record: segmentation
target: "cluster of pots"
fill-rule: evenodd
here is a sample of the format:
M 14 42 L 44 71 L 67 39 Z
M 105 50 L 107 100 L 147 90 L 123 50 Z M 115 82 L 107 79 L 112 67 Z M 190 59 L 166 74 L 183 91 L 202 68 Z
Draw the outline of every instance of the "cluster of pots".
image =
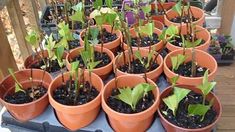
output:
M 64 105 L 59 103 L 53 99 L 53 91 L 62 84 L 62 75 L 58 74 L 52 74 L 45 72 L 44 78 L 41 81 L 44 70 L 33 69 L 33 81 L 36 83 L 43 82 L 43 86 L 49 90 L 44 96 L 37 100 L 30 103 L 22 104 L 11 104 L 4 101 L 4 97 L 9 93 L 14 91 L 14 79 L 9 75 L 1 82 L 0 89 L 0 101 L 7 109 L 13 117 L 22 122 L 32 119 L 42 114 L 49 104 L 54 108 L 59 121 L 67 128 L 70 130 L 76 130 L 86 126 L 95 120 L 101 108 L 103 109 L 108 116 L 108 119 L 111 126 L 115 131 L 145 131 L 150 127 L 156 112 L 159 114 L 162 124 L 167 131 L 211 131 L 221 115 L 222 110 L 220 102 L 214 93 L 210 93 L 207 97 L 207 99 L 215 98 L 213 107 L 217 113 L 216 120 L 211 124 L 209 126 L 198 129 L 187 129 L 176 126 L 165 119 L 159 109 L 163 103 L 162 99 L 167 96 L 173 91 L 171 86 L 167 88 L 160 94 L 159 89 L 155 82 L 164 71 L 165 76 L 169 79 L 177 75 L 169 68 L 172 66 L 170 57 L 183 53 L 183 48 L 175 46 L 169 43 L 165 47 L 170 51 L 164 59 L 160 54 L 156 60 L 156 62 L 159 66 L 154 70 L 147 73 L 147 81 L 155 86 L 155 90 L 152 90 L 155 100 L 154 104 L 146 110 L 135 114 L 125 114 L 114 111 L 107 104 L 107 99 L 111 94 L 112 89 L 115 88 L 115 79 L 110 80 L 105 85 L 103 82 L 112 72 L 115 67 L 117 66 L 117 58 L 114 54 L 122 42 L 122 35 L 120 31 L 115 31 L 117 38 L 115 41 L 104 44 L 104 48 L 103 52 L 107 53 L 112 61 L 107 65 L 103 67 L 94 69 L 93 73 L 91 75 L 92 85 L 99 91 L 99 95 L 93 100 L 83 105 L 71 106 Z M 195 48 L 196 55 L 195 57 L 197 64 L 210 70 L 209 77 L 209 81 L 214 80 L 217 69 L 217 64 L 215 60 L 212 56 L 205 52 L 209 46 L 210 42 L 210 33 L 205 28 L 201 27 L 204 21 L 204 12 L 195 7 L 191 7 L 195 15 L 201 15 L 199 20 L 195 22 L 198 25 L 195 27 L 201 31 L 196 33 L 198 37 L 204 40 L 204 43 Z M 144 74 L 130 74 L 117 69 L 117 87 L 120 88 L 127 86 L 132 87 L 140 83 L 145 82 Z M 200 92 L 196 86 L 202 83 L 203 77 L 189 77 L 179 76 L 178 85 L 183 86 L 199 94 Z M 19 82 L 25 87 L 30 84 L 29 78 L 30 76 L 30 69 L 26 69 L 15 72 L 15 75 Z M 69 60 L 78 55 L 83 48 L 81 46 L 70 51 L 70 53 L 65 53 L 64 57 L 66 60 L 66 66 L 69 71 L 71 66 Z M 25 67 L 28 68 L 30 64 L 35 63 L 31 56 L 25 60 Z M 142 56 L 148 56 L 148 49 L 144 48 L 139 48 L 140 52 Z M 172 24 L 177 26 L 180 28 L 178 24 L 170 22 L 167 18 L 164 18 L 164 22 L 168 26 Z M 186 61 L 193 60 L 190 56 L 192 49 L 188 48 L 185 53 L 189 56 Z M 163 45 L 161 41 L 154 45 L 157 51 L 163 47 Z M 177 14 L 172 10 L 167 11 L 168 16 L 174 17 Z M 65 72 L 63 76 L 64 80 L 69 80 L 69 72 Z M 161 35 L 161 28 L 155 28 L 154 32 Z M 182 25 L 182 34 L 186 34 L 186 25 Z M 90 76 L 86 70 L 84 76 L 86 81 L 89 81 L 88 77 Z M 102 26 L 108 31 L 111 31 L 111 26 L 107 25 Z M 95 51 L 101 52 L 100 45 L 95 46 Z M 135 36 L 135 33 L 134 29 L 130 29 L 131 36 Z M 128 46 L 124 43 L 122 48 L 126 50 Z M 124 64 L 121 58 L 118 65 Z M 80 44 L 84 45 L 83 39 L 80 39 Z M 81 32 L 80 36 L 83 36 L 85 30 Z M 133 52 L 137 52 L 137 48 L 134 48 Z M 120 58 L 127 54 L 122 54 Z M 46 51 L 44 55 L 48 55 Z M 156 23 L 160 23 L 158 20 Z

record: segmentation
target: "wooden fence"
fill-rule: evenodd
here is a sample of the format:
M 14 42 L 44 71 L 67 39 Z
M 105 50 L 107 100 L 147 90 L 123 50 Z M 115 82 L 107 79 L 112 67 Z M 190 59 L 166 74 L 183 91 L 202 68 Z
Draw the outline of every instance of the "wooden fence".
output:
M 19 2 L 18 0 L 0 0 L 0 11 L 3 6 L 6 6 L 11 22 L 12 26 L 14 30 L 19 47 L 22 56 L 25 61 L 26 57 L 32 53 L 32 49 L 31 48 L 24 39 L 26 34 L 26 28 L 25 23 L 22 16 L 20 7 Z M 14 69 L 14 70 L 18 70 L 11 48 L 9 44 L 2 20 L 0 18 L 0 68 L 2 72 L 2 75 L 0 72 L 0 81 L 2 78 L 2 76 L 6 76 L 8 74 L 7 69 L 10 67 Z M 230 33 L 233 19 L 235 10 L 235 7 L 234 0 L 220 0 L 222 3 L 221 9 L 222 8 L 221 14 L 222 18 L 221 28 L 222 27 L 220 30 L 222 33 Z M 24 0 L 29 3 L 31 8 L 29 12 L 32 12 L 33 16 L 30 19 L 36 23 L 34 26 L 38 28 L 39 23 L 38 25 L 39 19 L 38 10 L 36 4 L 36 0 Z M 48 4 L 48 0 L 39 0 L 39 1 L 41 8 L 43 8 Z

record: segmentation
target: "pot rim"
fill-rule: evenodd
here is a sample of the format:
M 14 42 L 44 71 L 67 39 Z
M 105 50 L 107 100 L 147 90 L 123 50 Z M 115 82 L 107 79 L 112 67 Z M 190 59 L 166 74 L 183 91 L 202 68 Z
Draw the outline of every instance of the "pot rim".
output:
M 0 98 L 0 102 L 3 102 L 3 104 L 8 104 L 6 105 L 20 107 L 31 105 L 41 101 L 42 100 L 47 96 L 48 96 L 49 85 L 51 85 L 47 83 L 43 83 L 44 85 L 48 85 L 47 89 L 46 87 L 47 91 L 43 96 L 38 99 L 28 103 L 19 104 L 15 104 L 7 102 L 2 98 Z M 31 69 L 25 69 L 21 70 L 14 72 L 14 74 L 15 74 L 26 71 L 30 71 Z M 6 79 L 11 78 L 11 75 L 7 75 L 0 83 L 2 86 L 2 84 Z M 23 81 L 19 82 L 22 84 L 27 83 L 32 83 L 28 80 Z M 47 74 L 48 74 L 52 82 L 53 79 L 51 75 L 47 72 L 44 73 Z M 39 72 L 44 72 L 44 70 L 38 69 L 32 69 L 32 70 L 41 71 Z M 42 80 L 34 80 L 34 82 L 42 82 Z M 13 85 L 13 87 L 11 89 L 15 87 Z M 44 80 L 43 82 L 45 82 Z
M 209 129 L 211 126 L 211 128 L 217 123 L 220 118 L 222 114 L 222 105 L 218 97 L 212 92 L 208 93 L 212 95 L 214 99 L 218 101 L 219 107 L 219 114 L 217 110 L 217 113 L 216 120 L 212 123 L 211 124 L 201 128 L 192 129 L 180 127 L 170 122 L 166 119 L 165 119 L 160 110 L 160 106 L 162 105 L 161 101 L 162 103 L 162 97 L 161 99 L 162 94 L 166 92 L 170 89 L 171 90 L 173 89 L 172 86 L 170 86 L 168 87 L 161 92 L 160 96 L 159 105 L 159 109 L 157 111 L 161 119 L 165 121 L 168 125 L 169 124 L 174 127 L 181 130 L 186 131 L 202 131 L 206 129 Z M 175 85 L 177 86 L 181 86 L 182 88 L 188 89 L 186 88 L 185 87 L 186 86 L 187 87 L 188 86 L 190 85 Z M 197 88 L 194 86 L 190 86 L 190 87 Z M 182 86 L 184 86 L 184 87 L 182 87 Z
M 178 49 L 174 51 L 173 51 L 168 54 L 167 55 L 164 60 L 164 68 L 165 66 L 164 70 L 166 70 L 170 73 L 175 75 L 175 76 L 179 75 L 180 78 L 188 79 L 192 80 L 203 79 L 203 75 L 202 77 L 187 77 L 177 74 L 170 70 L 167 64 L 166 65 L 166 61 L 173 53 L 184 50 L 182 49 Z M 207 55 L 209 59 L 211 62 L 212 63 L 216 64 L 215 65 L 214 69 L 212 69 L 212 70 L 208 75 L 208 77 L 215 74 L 217 70 L 218 66 L 216 61 L 213 56 L 212 56 L 204 51 L 197 49 L 195 49 L 195 52 L 199 52 L 199 53 Z M 193 49 L 189 48 L 191 49 L 187 49 L 185 50 L 190 50 L 192 52 Z
M 51 99 L 57 106 L 67 108 L 67 109 L 70 108 L 79 108 L 86 107 L 93 103 L 98 99 L 99 99 L 103 90 L 104 85 L 103 82 L 99 76 L 92 72 L 92 74 L 90 75 L 95 76 L 95 78 L 99 80 L 100 83 L 101 81 L 101 86 L 102 86 L 100 90 L 98 95 L 92 100 L 91 101 L 81 105 L 72 106 L 68 105 L 65 105 L 58 102 L 52 97 L 52 93 L 50 93 L 54 91 L 51 90 L 51 85 L 52 85 L 54 81 L 55 80 L 59 79 L 62 75 L 57 76 L 50 84 L 49 87 L 48 91 L 49 103 Z M 67 72 L 63 74 L 64 76 L 70 74 L 69 70 L 68 72 Z M 86 73 L 88 73 L 88 71 L 83 71 Z M 55 109 L 51 103 L 50 103 L 54 109 Z M 56 111 L 59 111 L 57 108 Z
M 102 99 L 102 105 L 104 105 L 108 110 L 109 111 L 115 114 L 116 115 L 129 118 L 137 116 L 140 116 L 149 112 L 157 105 L 157 107 L 158 107 L 160 99 L 160 92 L 158 87 L 155 83 L 155 82 L 148 78 L 147 77 L 148 82 L 156 87 L 156 95 L 154 103 L 147 109 L 138 113 L 128 114 L 118 112 L 109 107 L 104 98 L 104 93 L 107 88 L 107 84 L 108 85 L 114 81 L 115 81 L 115 78 L 111 80 L 104 86 L 101 97 Z M 131 77 L 135 78 L 136 77 L 142 78 L 141 76 L 135 75 L 121 75 L 123 76 L 118 76 L 117 79 L 128 76 Z M 108 115 L 107 112 L 106 114 Z M 143 120 L 145 119 L 144 117 Z

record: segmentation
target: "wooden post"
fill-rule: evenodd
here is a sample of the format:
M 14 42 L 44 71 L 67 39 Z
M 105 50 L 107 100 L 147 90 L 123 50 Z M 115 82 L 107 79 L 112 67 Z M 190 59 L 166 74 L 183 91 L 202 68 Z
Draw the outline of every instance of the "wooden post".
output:
M 33 28 L 39 31 L 40 27 L 39 29 L 39 18 L 38 9 L 37 5 L 36 0 L 27 0 L 26 4 L 27 2 L 30 6 L 29 5 L 30 9 L 31 12 L 29 12 L 30 16 L 29 14 L 29 20 L 31 24 L 32 26 L 33 24 Z
M 234 2 L 235 2 L 234 0 L 223 0 L 221 6 L 222 6 L 221 9 L 222 7 L 221 14 L 222 19 L 221 24 L 221 28 L 219 29 L 219 33 L 224 34 L 229 34 L 231 33 L 231 29 L 233 21 L 235 10 L 235 6 Z
M 12 51 L 6 35 L 4 27 L 1 18 L 0 21 L 0 58 L 1 62 L 0 67 L 2 73 L 1 72 L 0 74 L 0 81 L 2 77 L 3 79 L 3 77 L 4 76 L 8 75 L 8 68 L 13 68 L 14 70 L 18 70 L 14 57 L 12 53 Z M 1 74 L 2 74 L 4 75 L 2 76 Z
M 47 5 L 48 4 L 49 4 L 48 0 L 39 0 L 39 2 L 42 12 Z
M 29 56 L 32 52 L 31 46 L 27 44 L 26 40 L 25 39 L 26 34 L 27 34 L 26 30 L 26 26 L 25 25 L 20 7 L 19 2 L 18 0 L 10 0 L 7 4 L 7 9 L 9 14 L 10 20 L 11 18 L 11 23 L 15 33 L 16 37 L 21 53 L 22 56 L 24 60 L 25 60 L 27 56 Z

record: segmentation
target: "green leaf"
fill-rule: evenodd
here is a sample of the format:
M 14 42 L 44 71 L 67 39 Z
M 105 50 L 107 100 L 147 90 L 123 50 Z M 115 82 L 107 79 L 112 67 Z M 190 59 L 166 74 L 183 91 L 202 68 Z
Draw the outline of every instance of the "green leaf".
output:
M 141 8 L 144 13 L 145 14 L 146 14 L 150 13 L 151 9 L 151 5 L 149 4 L 146 5 L 141 7 Z
M 135 107 L 138 102 L 143 96 L 144 94 L 143 95 L 144 91 L 144 86 L 140 84 L 138 85 L 133 88 L 131 96 L 132 100 L 132 105 L 134 108 L 135 111 Z
M 51 60 L 54 56 L 54 50 L 56 42 L 56 41 L 53 40 L 53 35 L 52 32 L 48 38 L 48 35 L 46 40 L 47 44 L 45 46 L 48 52 L 49 57 Z
M 182 1 L 183 0 L 180 0 L 172 7 L 172 11 L 173 10 L 177 12 L 180 17 L 182 13 L 181 11 Z
M 179 75 L 175 76 L 170 79 L 173 87 L 174 86 L 175 86 L 179 78 Z
M 93 44 L 94 44 L 94 45 L 99 43 L 98 37 L 99 33 L 99 29 L 95 27 L 93 28 L 89 28 L 89 33 L 91 36 L 92 37 L 91 40 L 88 41 Z
M 172 110 L 174 117 L 176 113 L 176 111 L 178 106 L 177 97 L 174 93 L 173 95 L 167 97 L 163 99 L 163 101 L 167 106 L 170 110 Z
M 82 11 L 83 5 L 82 1 L 81 3 L 80 1 L 78 4 L 72 7 L 73 10 L 78 11 Z
M 198 86 L 199 90 L 200 88 L 204 96 L 208 95 L 212 90 L 215 86 L 216 84 L 216 82 L 209 82 L 208 79 L 208 70 L 206 70 L 205 74 L 204 72 L 203 80 L 202 84 Z
M 127 87 L 127 88 L 118 89 L 120 93 L 119 95 L 115 96 L 116 98 L 131 106 L 133 110 L 134 108 L 132 105 L 132 92 L 131 88 Z
M 113 0 L 105 0 L 105 2 L 107 6 L 107 7 L 112 8 L 112 6 Z
M 40 36 L 36 31 L 32 31 L 28 34 L 27 35 L 25 38 L 28 43 L 32 45 L 35 49 L 39 47 L 39 42 Z
M 134 54 L 136 58 L 140 61 L 143 66 L 144 64 L 144 62 L 142 58 L 141 54 L 139 50 L 137 50 Z
M 201 121 L 203 121 L 205 115 L 210 108 L 212 106 L 208 105 L 196 104 L 190 104 L 188 107 L 188 111 L 189 115 L 198 115 L 202 116 Z
M 8 71 L 12 77 L 15 82 L 15 92 L 21 91 L 25 92 L 23 89 L 23 87 L 18 81 L 15 76 L 13 69 L 9 68 L 8 67 Z
M 84 16 L 83 12 L 79 11 L 77 11 L 71 16 L 68 17 L 73 21 L 76 21 L 84 23 L 83 16 L 84 18 Z
M 185 55 L 179 54 L 176 56 L 172 56 L 171 59 L 172 66 L 172 70 L 177 70 L 181 64 L 183 64 L 187 57 Z
M 113 25 L 116 18 L 117 18 L 117 14 L 115 13 L 107 13 L 105 16 L 105 20 L 109 25 Z
M 79 61 L 74 61 L 76 62 L 72 62 L 71 65 L 71 70 L 74 74 L 77 70 L 78 72 L 79 64 L 80 64 Z
M 57 59 L 57 61 L 60 67 L 62 68 L 64 65 L 63 57 L 64 51 L 64 47 L 62 46 L 60 46 L 56 48 L 55 51 L 55 55 Z
M 174 93 L 177 97 L 178 104 L 183 98 L 185 98 L 191 90 L 178 87 L 174 87 Z
M 177 61 L 177 56 L 172 56 L 171 59 L 172 66 L 172 70 L 177 70 L 177 63 L 178 59 Z
M 153 23 L 149 23 L 147 24 L 143 25 L 145 26 L 140 26 L 140 32 L 141 34 L 145 34 L 151 37 L 152 37 L 152 35 L 154 31 L 154 24 Z
M 104 22 L 104 17 L 101 15 L 97 15 L 99 16 L 95 16 L 95 20 L 97 25 L 101 26 Z
M 194 42 L 195 46 L 198 46 L 202 41 L 202 39 L 198 39 Z
M 20 91 L 25 92 L 22 88 L 22 86 L 15 82 L 15 93 Z
M 97 9 L 101 8 L 102 6 L 103 0 L 95 0 L 94 3 L 94 8 Z

